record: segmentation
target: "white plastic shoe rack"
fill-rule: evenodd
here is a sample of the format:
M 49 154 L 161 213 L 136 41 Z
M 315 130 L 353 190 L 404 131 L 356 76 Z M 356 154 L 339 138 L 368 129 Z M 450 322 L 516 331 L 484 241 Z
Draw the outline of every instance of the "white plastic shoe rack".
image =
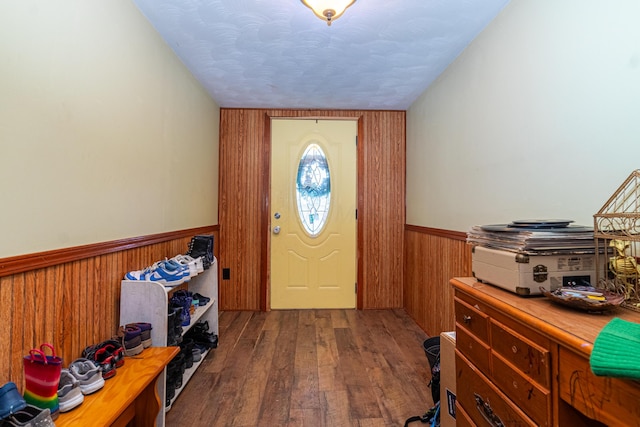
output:
M 168 305 L 170 296 L 174 288 L 168 288 L 158 282 L 122 280 L 121 285 L 120 318 L 120 324 L 125 325 L 130 323 L 143 322 L 152 324 L 151 336 L 152 340 L 152 346 L 167 346 L 168 324 Z M 190 293 L 198 293 L 211 299 L 205 306 L 198 307 L 192 316 L 189 326 L 183 326 L 183 336 L 197 321 L 207 321 L 209 325 L 209 331 L 218 335 L 218 303 L 217 299 L 218 291 L 217 259 L 215 258 L 209 269 L 192 278 L 186 284 Z M 163 407 L 159 412 L 156 422 L 157 427 L 165 427 L 165 413 L 166 367 L 158 380 L 158 391 Z M 200 362 L 194 362 L 193 367 L 185 370 L 182 386 L 176 392 L 171 404 L 176 399 L 205 358 L 206 352 Z

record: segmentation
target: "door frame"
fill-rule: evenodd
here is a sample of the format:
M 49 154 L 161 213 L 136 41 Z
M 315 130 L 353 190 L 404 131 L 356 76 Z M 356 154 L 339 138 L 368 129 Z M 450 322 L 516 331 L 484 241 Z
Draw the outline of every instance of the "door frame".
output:
M 363 148 L 365 139 L 363 133 L 363 121 L 361 115 L 345 116 L 336 117 L 332 116 L 294 116 L 265 113 L 264 120 L 264 132 L 262 176 L 262 182 L 261 223 L 260 227 L 261 233 L 261 269 L 260 292 L 260 311 L 271 311 L 270 298 L 270 251 L 271 235 L 270 231 L 271 193 L 271 155 L 272 151 L 271 130 L 271 119 L 305 120 L 342 120 L 357 121 L 356 172 L 356 185 L 357 197 L 356 206 L 358 219 L 356 228 L 357 240 L 356 248 L 357 272 L 356 310 L 362 309 L 363 302 L 362 245 L 362 238 L 363 232 L 362 228 L 364 212 L 363 187 L 364 183 L 363 174 L 364 155 Z

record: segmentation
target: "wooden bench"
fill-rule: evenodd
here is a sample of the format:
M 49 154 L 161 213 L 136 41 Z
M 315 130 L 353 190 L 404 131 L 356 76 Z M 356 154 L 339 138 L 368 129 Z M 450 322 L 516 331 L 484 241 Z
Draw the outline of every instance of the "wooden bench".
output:
M 160 410 L 164 410 L 164 401 L 158 395 L 156 383 L 158 379 L 163 373 L 166 366 L 179 351 L 179 347 L 149 347 L 137 356 L 125 358 L 125 363 L 122 367 L 117 369 L 117 374 L 112 378 L 105 381 L 105 386 L 100 390 L 90 395 L 86 396 L 82 404 L 69 412 L 61 413 L 55 423 L 57 427 L 72 426 L 131 426 L 150 427 L 156 425 L 156 419 Z

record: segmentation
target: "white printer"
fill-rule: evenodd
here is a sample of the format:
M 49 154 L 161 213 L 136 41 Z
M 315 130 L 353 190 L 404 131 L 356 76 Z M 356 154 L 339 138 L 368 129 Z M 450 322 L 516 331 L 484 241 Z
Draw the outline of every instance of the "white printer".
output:
M 473 275 L 478 281 L 495 285 L 520 295 L 525 296 L 542 294 L 539 288 L 542 286 L 550 292 L 560 287 L 581 286 L 592 286 L 595 279 L 595 254 L 531 255 L 483 247 L 475 246 L 472 250 L 472 269 Z
M 579 226 L 568 226 L 573 221 L 565 220 L 524 220 L 505 225 L 493 225 L 472 227 L 468 234 L 467 240 L 472 246 L 472 274 L 478 281 L 494 285 L 523 296 L 541 295 L 540 286 L 551 291 L 561 287 L 578 286 L 591 286 L 596 282 L 595 247 L 592 228 Z

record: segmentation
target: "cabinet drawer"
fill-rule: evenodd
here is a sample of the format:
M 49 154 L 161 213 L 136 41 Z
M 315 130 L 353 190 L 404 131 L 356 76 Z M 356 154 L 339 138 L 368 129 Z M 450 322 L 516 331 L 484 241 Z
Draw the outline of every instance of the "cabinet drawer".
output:
M 610 426 L 640 426 L 640 383 L 633 381 L 615 378 L 595 376 L 591 371 L 588 359 L 562 347 L 559 352 L 559 387 L 560 397 L 588 417 L 602 422 Z
M 456 364 L 457 378 L 456 397 L 457 401 L 475 424 L 480 426 L 493 425 L 500 425 L 514 427 L 529 426 L 533 427 L 537 425 L 520 409 L 513 405 L 506 396 L 496 387 L 474 366 L 458 351 L 456 351 Z
M 482 341 L 488 345 L 489 343 L 488 337 L 489 323 L 489 319 L 488 315 L 475 308 L 461 299 L 456 297 L 454 300 L 455 310 L 455 316 L 456 322 L 462 325 L 478 339 Z
M 476 425 L 462 407 L 456 402 L 456 427 L 477 427 Z
M 491 320 L 491 346 L 493 350 L 501 355 L 524 374 L 545 388 L 550 388 L 550 354 L 548 350 L 537 345 L 532 342 L 519 333 L 492 319 Z M 526 334 L 526 328 L 523 327 L 522 333 Z
M 504 360 L 499 354 L 492 353 L 492 378 L 494 383 L 519 407 L 540 426 L 549 426 L 551 417 L 551 400 L 550 391 L 544 388 L 532 381 L 518 370 Z
M 490 367 L 489 363 L 490 359 L 491 351 L 488 345 L 478 340 L 467 332 L 465 328 L 458 324 L 456 324 L 456 348 L 485 374 L 490 375 Z

